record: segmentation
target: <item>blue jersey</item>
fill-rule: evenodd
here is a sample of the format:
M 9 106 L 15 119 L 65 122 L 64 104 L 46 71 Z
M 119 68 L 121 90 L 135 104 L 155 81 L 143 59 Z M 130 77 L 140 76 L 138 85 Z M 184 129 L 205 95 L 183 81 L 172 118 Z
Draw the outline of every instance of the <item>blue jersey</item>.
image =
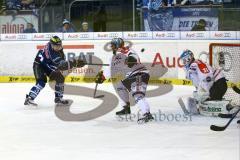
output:
M 57 69 L 57 68 L 62 61 L 65 61 L 65 56 L 62 50 L 58 52 L 55 52 L 52 48 L 50 43 L 48 43 L 44 48 L 39 50 L 36 56 L 34 63 L 36 63 L 40 65 L 48 76 L 52 73 L 50 72 L 56 71 Z

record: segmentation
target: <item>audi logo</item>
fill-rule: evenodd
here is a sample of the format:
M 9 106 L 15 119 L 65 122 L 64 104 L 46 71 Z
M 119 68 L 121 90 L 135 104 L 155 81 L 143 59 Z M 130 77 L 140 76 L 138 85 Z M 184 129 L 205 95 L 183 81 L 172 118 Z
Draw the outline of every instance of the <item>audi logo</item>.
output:
M 169 33 L 168 32 L 167 37 L 175 37 L 175 34 L 173 33 Z
M 204 37 L 204 33 L 197 33 L 196 37 Z
M 138 37 L 148 37 L 148 34 L 146 33 L 139 33 Z
M 121 37 L 117 34 L 119 33 L 110 33 L 109 36 L 111 38 Z
M 19 35 L 18 34 L 17 39 L 27 39 L 27 35 Z
M 80 33 L 79 38 L 89 38 L 89 34 L 81 34 Z
M 224 33 L 224 37 L 231 37 L 231 34 L 229 33 Z

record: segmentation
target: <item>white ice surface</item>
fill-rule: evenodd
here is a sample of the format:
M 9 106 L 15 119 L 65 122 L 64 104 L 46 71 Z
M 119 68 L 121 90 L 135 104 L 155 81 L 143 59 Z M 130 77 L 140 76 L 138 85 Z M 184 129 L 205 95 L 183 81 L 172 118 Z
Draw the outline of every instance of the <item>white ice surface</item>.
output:
M 236 119 L 224 132 L 214 132 L 209 129 L 210 124 L 224 125 L 227 121 L 227 119 L 197 116 L 186 122 L 180 121 L 163 121 L 153 122 L 142 125 L 138 125 L 136 121 L 132 122 L 120 121 L 115 117 L 115 112 L 120 109 L 120 105 L 111 112 L 99 118 L 90 121 L 82 122 L 66 122 L 59 119 L 55 116 L 53 99 L 55 98 L 53 92 L 47 85 L 36 100 L 40 107 L 33 109 L 26 108 L 23 104 L 26 95 L 33 84 L 0 84 L 0 160 L 124 160 L 224 160 L 240 160 L 240 128 L 236 123 Z M 174 90 L 170 93 L 165 95 L 152 98 L 148 98 L 151 108 L 151 112 L 156 112 L 160 109 L 163 114 L 182 114 L 177 98 L 192 93 L 193 87 L 174 86 Z M 100 100 L 67 95 L 66 98 L 70 98 L 74 100 L 71 110 L 74 112 L 81 112 L 92 109 L 100 103 Z M 99 89 L 113 92 L 111 85 L 105 84 L 99 86 Z M 135 105 L 131 111 L 136 114 L 139 109 Z M 87 84 L 83 86 L 88 86 L 94 89 L 94 84 Z

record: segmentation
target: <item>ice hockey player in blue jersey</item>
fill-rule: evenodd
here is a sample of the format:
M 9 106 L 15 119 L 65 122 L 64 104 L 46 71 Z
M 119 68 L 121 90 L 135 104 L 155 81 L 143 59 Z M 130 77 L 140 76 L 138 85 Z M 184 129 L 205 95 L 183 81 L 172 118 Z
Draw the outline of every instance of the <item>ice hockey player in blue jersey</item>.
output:
M 64 87 L 64 83 L 65 77 L 63 76 L 61 71 L 64 70 L 70 69 L 74 67 L 82 67 L 85 65 L 84 61 L 83 61 L 79 59 L 74 59 L 67 61 L 66 60 L 63 50 L 62 42 L 60 38 L 57 36 L 53 36 L 50 40 L 45 46 L 44 48 L 39 50 L 34 61 L 33 66 L 34 75 L 36 79 L 36 85 L 31 88 L 30 93 L 26 95 L 26 99 L 25 100 L 24 105 L 37 105 L 34 101 L 34 100 L 45 86 L 47 82 L 47 77 L 49 77 L 50 81 L 55 81 L 55 98 L 54 102 L 58 105 L 68 105 L 69 101 L 63 99 Z

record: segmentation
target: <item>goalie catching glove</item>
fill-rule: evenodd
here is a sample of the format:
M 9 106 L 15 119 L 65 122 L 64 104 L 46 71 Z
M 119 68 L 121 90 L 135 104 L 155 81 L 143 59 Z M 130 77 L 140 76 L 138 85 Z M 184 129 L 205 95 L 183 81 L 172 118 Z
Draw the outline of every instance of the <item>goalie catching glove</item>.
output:
M 59 70 L 67 70 L 71 69 L 75 67 L 84 67 L 86 63 L 86 62 L 81 59 L 77 58 L 78 59 L 73 58 L 75 59 L 71 59 L 68 61 L 64 61 L 60 62 L 59 66 L 58 67 Z
M 96 76 L 95 83 L 102 84 L 106 79 L 104 75 L 103 76 L 103 71 L 99 71 L 97 75 Z

